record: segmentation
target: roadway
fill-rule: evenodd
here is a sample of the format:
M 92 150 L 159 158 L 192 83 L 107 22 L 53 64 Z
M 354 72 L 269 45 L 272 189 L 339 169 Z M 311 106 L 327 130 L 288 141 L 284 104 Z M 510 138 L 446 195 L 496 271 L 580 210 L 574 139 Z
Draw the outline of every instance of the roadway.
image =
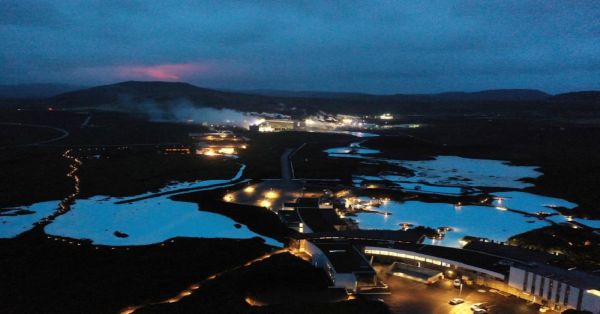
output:
M 538 313 L 538 307 L 514 296 L 503 296 L 499 294 L 491 292 L 489 288 L 482 287 L 472 288 L 465 285 L 461 293 L 459 289 L 452 286 L 452 281 L 447 279 L 438 282 L 432 285 L 428 285 L 407 279 L 393 276 L 386 274 L 381 267 L 375 267 L 378 273 L 379 278 L 389 286 L 389 290 L 392 294 L 368 296 L 369 298 L 380 299 L 387 304 L 391 312 L 400 314 L 425 313 L 438 314 L 436 313 L 471 314 L 470 306 L 475 303 L 483 302 L 489 304 L 489 313 L 516 314 L 529 314 Z M 447 301 L 458 297 L 465 299 L 465 303 L 458 305 L 450 305 Z
M 293 149 L 289 148 L 285 149 L 284 153 L 280 156 L 281 169 L 282 181 L 289 182 L 295 178 L 292 161 L 292 156 L 306 145 L 306 143 L 304 143 L 298 147 Z
M 291 162 L 291 155 L 294 153 L 295 149 L 286 148 L 280 158 L 281 170 L 281 177 L 282 181 L 290 181 L 293 179 L 292 172 L 293 172 Z

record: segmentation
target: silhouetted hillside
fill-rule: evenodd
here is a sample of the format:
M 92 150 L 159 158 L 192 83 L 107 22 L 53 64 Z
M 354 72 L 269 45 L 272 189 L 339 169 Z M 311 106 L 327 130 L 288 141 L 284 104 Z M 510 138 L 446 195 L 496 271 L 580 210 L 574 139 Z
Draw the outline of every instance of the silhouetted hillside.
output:
M 579 116 L 589 111 L 597 115 L 595 101 L 599 92 L 589 92 L 573 93 L 551 96 L 541 91 L 521 89 L 499 90 L 489 90 L 469 93 L 463 92 L 453 92 L 437 94 L 414 94 L 376 95 L 355 93 L 303 92 L 274 92 L 277 96 L 260 95 L 203 88 L 186 83 L 160 82 L 145 82 L 129 81 L 116 84 L 95 87 L 62 94 L 48 99 L 49 104 L 58 108 L 73 108 L 92 107 L 106 110 L 143 111 L 143 104 L 150 104 L 167 107 L 183 103 L 196 107 L 228 108 L 243 111 L 272 112 L 281 112 L 297 116 L 316 112 L 320 110 L 333 113 L 366 114 L 378 114 L 389 112 L 400 114 L 423 115 L 488 115 L 492 114 L 526 116 L 543 116 L 575 113 Z
M 582 91 L 578 92 L 574 92 L 559 94 L 552 97 L 551 100 L 557 102 L 583 102 L 596 103 L 600 103 L 600 91 Z
M 54 96 L 63 93 L 82 89 L 84 86 L 75 85 L 59 84 L 54 84 L 51 83 L 47 84 L 30 84 L 8 85 L 0 85 L 0 97 L 5 98 L 45 98 Z
M 447 99 L 471 101 L 534 101 L 547 99 L 552 96 L 542 91 L 527 89 L 500 89 L 496 90 L 487 90 L 476 92 L 467 93 L 465 92 L 453 92 L 441 93 L 433 96 L 436 97 Z
M 527 89 L 509 89 L 487 90 L 475 92 L 451 92 L 432 94 L 402 94 L 380 95 L 364 93 L 342 92 L 308 91 L 265 90 L 252 90 L 244 91 L 247 93 L 267 96 L 286 97 L 323 98 L 330 99 L 365 99 L 383 97 L 396 98 L 399 100 L 416 100 L 427 101 L 450 100 L 473 101 L 525 101 L 542 100 L 552 96 L 542 91 Z

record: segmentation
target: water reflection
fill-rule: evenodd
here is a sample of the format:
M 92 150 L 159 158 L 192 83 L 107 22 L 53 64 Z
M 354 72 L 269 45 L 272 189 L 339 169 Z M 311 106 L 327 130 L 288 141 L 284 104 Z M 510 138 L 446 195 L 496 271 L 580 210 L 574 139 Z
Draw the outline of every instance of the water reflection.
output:
M 417 201 L 410 201 L 402 203 L 394 201 L 389 201 L 381 206 L 379 210 L 393 213 L 386 217 L 380 214 L 366 213 L 358 214 L 359 227 L 365 229 L 382 229 L 397 230 L 401 228 L 401 224 L 408 223 L 418 226 L 424 226 L 433 228 L 450 227 L 454 230 L 447 232 L 444 239 L 435 241 L 437 245 L 460 247 L 459 240 L 465 235 L 489 238 L 496 241 L 506 241 L 510 236 L 537 228 L 548 226 L 547 222 L 508 211 L 501 211 L 489 206 L 463 206 L 457 207 L 452 204 L 440 203 L 429 203 Z

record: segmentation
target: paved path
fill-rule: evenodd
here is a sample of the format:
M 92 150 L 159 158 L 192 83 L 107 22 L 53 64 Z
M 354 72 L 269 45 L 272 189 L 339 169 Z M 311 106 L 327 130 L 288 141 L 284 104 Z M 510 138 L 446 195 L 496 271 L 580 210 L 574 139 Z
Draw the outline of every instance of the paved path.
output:
M 80 128 L 84 128 L 89 126 L 89 123 L 92 117 L 90 114 L 83 122 L 80 126 Z
M 305 146 L 305 143 L 300 146 L 294 149 L 290 148 L 285 149 L 283 153 L 280 158 L 281 168 L 281 175 L 282 181 L 290 181 L 294 179 L 294 172 L 291 157 L 298 151 Z
M 281 176 L 282 180 L 286 181 L 290 181 L 292 178 L 292 168 L 290 156 L 294 151 L 294 149 L 288 149 L 290 148 L 286 149 L 285 150 L 283 154 L 282 154 L 280 158 L 281 168 Z

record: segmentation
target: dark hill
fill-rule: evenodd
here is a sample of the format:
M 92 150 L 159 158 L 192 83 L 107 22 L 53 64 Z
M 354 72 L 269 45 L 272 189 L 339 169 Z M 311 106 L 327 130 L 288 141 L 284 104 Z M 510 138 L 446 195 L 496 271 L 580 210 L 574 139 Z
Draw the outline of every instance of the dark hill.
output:
M 46 83 L 48 84 L 29 84 L 7 85 L 0 85 L 0 97 L 5 98 L 45 98 L 54 96 L 59 94 L 82 89 L 85 86 L 74 85 Z
M 48 104 L 58 108 L 75 108 L 90 107 L 108 110 L 135 111 L 143 111 L 147 103 L 155 104 L 164 108 L 184 102 L 192 106 L 201 107 L 227 108 L 243 111 L 270 112 L 280 112 L 297 116 L 322 110 L 333 113 L 364 114 L 380 114 L 384 112 L 412 115 L 495 115 L 534 116 L 538 117 L 559 115 L 563 112 L 569 113 L 576 112 L 578 116 L 588 113 L 598 115 L 595 105 L 588 104 L 598 99 L 598 92 L 589 92 L 573 93 L 551 96 L 541 91 L 521 89 L 499 90 L 489 90 L 469 93 L 461 92 L 453 92 L 437 94 L 413 94 L 377 95 L 354 93 L 304 92 L 274 92 L 278 96 L 260 95 L 230 91 L 224 91 L 198 87 L 187 83 L 165 82 L 147 82 L 129 81 L 116 84 L 95 87 L 62 94 L 48 99 Z
M 437 94 L 433 96 L 444 99 L 462 100 L 467 101 L 534 101 L 547 99 L 552 96 L 542 91 L 527 89 L 500 89 L 496 90 L 487 90 L 476 92 L 467 93 L 463 92 L 451 92 Z
M 229 108 L 248 111 L 254 111 L 260 107 L 273 108 L 276 103 L 274 99 L 262 96 L 225 92 L 195 86 L 187 83 L 173 82 L 149 82 L 129 81 L 116 84 L 95 87 L 62 94 L 49 99 L 56 108 L 92 107 L 96 108 L 125 110 L 137 108 L 138 104 L 149 102 L 165 105 L 179 101 L 184 100 L 197 107 L 204 107 Z
M 596 103 L 600 103 L 600 91 L 582 91 L 578 92 L 574 92 L 559 94 L 554 96 L 549 100 L 556 102 L 583 102 Z
M 342 92 L 306 91 L 268 90 L 251 90 L 245 91 L 245 93 L 268 96 L 295 98 L 315 98 L 332 99 L 365 100 L 379 98 L 395 99 L 398 101 L 416 101 L 431 102 L 444 100 L 467 101 L 533 101 L 546 99 L 552 96 L 542 91 L 527 89 L 499 89 L 497 90 L 487 90 L 475 92 L 450 92 L 434 94 L 402 94 L 380 95 L 364 93 Z

